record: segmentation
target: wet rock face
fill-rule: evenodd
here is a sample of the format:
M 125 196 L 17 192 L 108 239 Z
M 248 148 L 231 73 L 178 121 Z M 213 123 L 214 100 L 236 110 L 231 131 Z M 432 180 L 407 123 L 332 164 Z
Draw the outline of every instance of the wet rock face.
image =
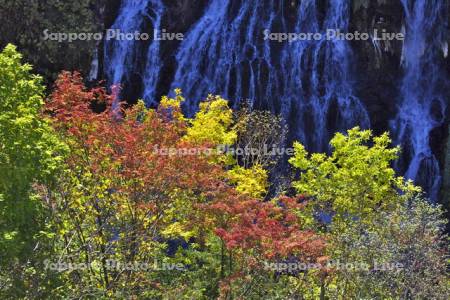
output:
M 163 3 L 167 9 L 166 15 L 166 28 L 171 30 L 174 32 L 187 32 L 193 23 L 202 15 L 205 8 L 208 3 L 208 0 L 180 0 L 176 1 L 170 0 L 164 0 Z M 173 22 L 174 19 L 177 22 Z
M 355 41 L 351 42 L 354 58 L 353 65 L 356 82 L 357 96 L 364 102 L 370 114 L 372 125 L 376 133 L 388 130 L 388 121 L 394 117 L 396 112 L 396 104 L 398 100 L 398 88 L 402 75 L 401 66 L 402 42 L 397 40 L 391 41 L 380 41 L 375 43 L 370 41 Z M 373 34 L 374 30 L 390 32 L 402 32 L 403 10 L 401 1 L 381 0 L 352 0 L 350 31 L 366 32 Z M 202 16 L 209 2 L 208 0 L 162 0 L 166 8 L 162 26 L 170 32 L 180 32 L 186 34 L 194 23 Z M 163 43 L 161 51 L 164 64 L 161 74 L 159 94 L 167 93 L 166 87 L 172 83 L 176 62 L 174 57 L 180 41 L 168 41 Z M 119 8 L 121 0 L 111 0 L 105 7 L 105 25 L 112 24 Z M 292 22 L 295 23 L 295 12 L 302 0 L 283 1 L 283 13 L 287 16 L 292 15 Z M 318 4 L 321 12 L 326 13 L 327 0 L 319 0 Z M 445 63 L 450 74 L 450 61 L 447 57 Z M 135 87 L 140 91 L 140 87 Z
M 352 42 L 352 47 L 354 51 L 355 57 L 358 96 L 365 104 L 369 112 L 374 130 L 378 133 L 388 130 L 388 121 L 393 118 L 396 112 L 396 104 L 398 96 L 398 87 L 400 83 L 401 73 L 400 65 L 402 48 L 402 42 L 397 40 L 391 41 L 380 41 L 376 43 L 370 40 L 368 41 L 356 41 Z M 360 1 L 354 1 L 350 29 L 353 31 L 366 32 L 373 35 L 376 29 L 379 33 L 386 29 L 386 32 L 401 32 L 402 28 L 403 10 L 400 1 Z
M 403 73 L 401 65 L 403 43 L 399 41 L 380 42 L 375 44 L 370 41 L 356 41 L 351 43 L 355 54 L 356 74 L 358 96 L 365 103 L 370 115 L 373 129 L 378 133 L 388 130 L 388 123 L 395 116 L 400 95 L 398 88 L 401 84 Z M 363 32 L 374 32 L 374 30 L 390 32 L 402 32 L 404 16 L 403 8 L 400 1 L 391 1 L 381 0 L 375 1 L 353 0 L 353 8 L 351 24 L 351 30 Z M 447 133 L 447 125 L 433 129 L 430 138 L 430 142 L 433 152 L 438 153 L 438 158 L 443 168 L 446 159 L 444 149 Z M 450 58 L 443 55 L 441 64 L 446 66 L 447 74 L 450 74 Z M 448 121 L 449 110 L 446 116 L 436 115 L 439 119 L 444 118 Z M 445 87 L 441 87 L 445 92 L 450 96 L 450 91 Z M 441 114 L 437 108 L 435 114 Z M 449 13 L 446 15 L 450 15 L 450 5 L 448 5 Z
M 165 0 L 163 2 L 166 8 L 162 23 L 162 28 L 166 29 L 169 32 L 186 34 L 194 23 L 201 17 L 209 1 L 207 0 L 181 0 L 177 1 Z M 177 39 L 172 41 L 166 41 L 161 44 L 161 57 L 164 62 L 162 68 L 158 86 L 159 86 L 157 93 L 161 95 L 168 93 L 167 87 L 171 85 L 176 67 L 175 53 L 180 43 Z
M 397 88 L 401 74 L 400 62 L 401 58 L 402 45 L 401 41 L 381 41 L 375 45 L 370 41 L 352 41 L 352 47 L 354 54 L 354 66 L 356 75 L 358 96 L 364 101 L 370 113 L 373 125 L 376 131 L 382 131 L 387 129 L 386 123 L 395 113 L 395 104 L 398 92 Z M 353 0 L 350 30 L 355 31 L 373 33 L 374 30 L 392 32 L 401 32 L 402 28 L 403 10 L 400 0 L 396 1 L 386 0 Z M 209 2 L 208 0 L 162 0 L 166 8 L 162 26 L 170 32 L 176 32 L 187 33 L 191 27 L 203 14 Z M 162 44 L 162 58 L 164 62 L 160 86 L 169 86 L 172 81 L 175 65 L 174 56 L 179 45 L 179 41 L 168 41 Z M 105 7 L 105 28 L 113 23 L 122 0 L 110 0 Z M 292 16 L 292 22 L 295 23 L 295 11 L 301 3 L 301 0 L 286 0 L 283 5 L 285 15 Z M 317 3 L 325 15 L 326 12 L 327 0 L 321 0 Z M 446 59 L 446 62 L 450 73 L 450 60 Z M 161 89 L 161 93 L 167 92 Z
M 355 41 L 351 43 L 354 54 L 354 66 L 356 77 L 357 96 L 363 101 L 369 112 L 374 130 L 378 133 L 388 129 L 388 121 L 393 118 L 396 112 L 396 104 L 398 96 L 398 87 L 401 76 L 400 59 L 401 61 L 402 41 L 381 41 L 375 45 L 372 41 Z M 350 31 L 373 33 L 374 30 L 392 32 L 402 32 L 403 9 L 400 1 L 394 1 L 378 0 L 374 1 L 362 0 L 354 0 L 352 6 L 352 14 L 350 26 Z M 202 16 L 209 2 L 208 0 L 181 0 L 177 1 L 163 0 L 166 10 L 163 19 L 163 27 L 170 32 L 180 32 L 186 34 L 194 23 Z M 166 87 L 172 83 L 176 62 L 174 58 L 180 41 L 168 41 L 162 44 L 162 58 L 164 65 L 161 71 L 160 86 L 159 94 L 167 93 Z M 105 18 L 106 25 L 113 22 L 120 4 L 121 0 L 113 0 L 108 3 Z M 289 0 L 283 4 L 284 12 L 287 16 L 291 15 L 294 24 L 295 10 L 300 4 L 302 0 Z M 322 0 L 318 3 L 325 15 L 327 1 Z M 448 59 L 446 63 L 450 72 L 450 64 Z M 134 87 L 140 91 L 142 87 Z M 130 95 L 132 99 L 134 95 Z
M 121 4 L 121 0 L 111 0 L 107 1 L 103 0 L 99 0 L 97 6 L 104 12 L 102 16 L 103 21 L 105 26 L 105 28 L 109 28 L 114 22 L 116 18 Z

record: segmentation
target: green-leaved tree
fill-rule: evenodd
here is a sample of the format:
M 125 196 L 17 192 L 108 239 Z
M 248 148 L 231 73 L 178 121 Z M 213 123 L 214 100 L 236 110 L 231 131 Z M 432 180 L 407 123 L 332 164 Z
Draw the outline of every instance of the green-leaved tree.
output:
M 22 57 L 13 45 L 8 45 L 0 54 L 0 264 L 9 265 L 30 255 L 36 247 L 34 239 L 37 233 L 42 232 L 40 200 L 33 196 L 32 188 L 35 183 L 49 182 L 62 161 L 61 153 L 65 149 L 53 133 L 48 121 L 41 115 L 44 88 L 41 77 L 33 75 L 31 71 L 31 66 L 21 62 Z
M 318 204 L 317 208 L 334 216 L 335 225 L 344 225 L 357 220 L 369 222 L 375 211 L 392 210 L 410 194 L 418 190 L 410 182 L 406 182 L 402 177 L 397 177 L 391 165 L 396 158 L 400 148 L 390 148 L 391 141 L 387 133 L 380 136 L 373 137 L 370 130 L 362 131 L 357 127 L 348 131 L 347 135 L 337 133 L 330 143 L 333 152 L 329 156 L 323 153 L 314 153 L 310 155 L 300 143 L 294 143 L 295 155 L 290 159 L 290 163 L 300 171 L 300 179 L 292 184 L 299 193 L 303 193 L 313 198 L 313 202 Z M 401 197 L 399 192 L 404 193 Z

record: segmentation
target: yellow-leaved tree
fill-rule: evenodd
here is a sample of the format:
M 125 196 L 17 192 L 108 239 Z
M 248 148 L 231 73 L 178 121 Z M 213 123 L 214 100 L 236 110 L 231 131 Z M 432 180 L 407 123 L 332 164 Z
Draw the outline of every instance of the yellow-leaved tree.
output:
M 238 138 L 238 134 L 236 128 L 236 123 L 233 117 L 233 112 L 228 105 L 228 101 L 218 96 L 209 95 L 205 102 L 200 103 L 200 108 L 194 118 L 189 121 L 190 126 L 185 137 L 186 140 L 194 144 L 201 144 L 208 143 L 215 151 L 219 152 L 226 149 L 236 143 Z M 230 183 L 236 185 L 237 191 L 250 196 L 258 198 L 262 197 L 267 193 L 268 179 L 268 173 L 260 164 L 244 167 L 239 165 L 238 162 L 232 154 L 225 151 L 218 159 L 231 169 L 227 172 Z
M 332 150 L 331 155 L 316 153 L 309 155 L 304 146 L 299 143 L 294 143 L 295 155 L 288 161 L 300 171 L 300 177 L 293 185 L 299 193 L 304 193 L 311 197 L 321 210 L 334 215 L 334 221 L 347 223 L 356 220 L 369 221 L 375 211 L 381 211 L 392 210 L 412 193 L 417 192 L 418 188 L 413 186 L 411 182 L 407 182 L 401 177 L 397 177 L 391 165 L 397 157 L 400 148 L 390 148 L 391 141 L 387 133 L 373 137 L 371 130 L 361 130 L 358 127 L 348 130 L 347 134 L 337 133 L 330 143 Z

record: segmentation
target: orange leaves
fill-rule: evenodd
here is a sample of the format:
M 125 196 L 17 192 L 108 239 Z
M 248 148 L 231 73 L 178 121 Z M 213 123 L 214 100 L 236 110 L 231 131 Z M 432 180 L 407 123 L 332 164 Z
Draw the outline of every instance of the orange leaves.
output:
M 300 213 L 305 204 L 302 198 L 281 197 L 271 202 L 265 202 L 238 191 L 230 184 L 226 162 L 215 157 L 221 155 L 212 150 L 219 140 L 233 141 L 233 135 L 219 125 L 225 116 L 220 114 L 215 129 L 222 128 L 217 136 L 203 127 L 214 114 L 201 114 L 196 130 L 190 132 L 195 138 L 186 138 L 194 122 L 180 116 L 181 112 L 177 103 L 167 98 L 161 107 L 155 110 L 149 109 L 141 102 L 132 107 L 122 110 L 115 96 L 109 96 L 103 88 L 86 89 L 83 85 L 80 75 L 67 73 L 61 75 L 46 107 L 52 117 L 55 128 L 72 149 L 66 161 L 70 175 L 74 177 L 76 196 L 85 198 L 79 211 L 94 212 L 92 224 L 96 224 L 99 217 L 110 228 L 114 228 L 122 237 L 113 243 L 122 245 L 124 253 L 140 253 L 146 256 L 154 241 L 162 238 L 181 238 L 188 240 L 192 237 L 205 249 L 212 232 L 219 236 L 230 252 L 230 260 L 243 263 L 240 269 L 262 263 L 260 259 L 280 259 L 294 256 L 306 260 L 314 260 L 323 255 L 325 240 L 313 232 L 304 228 Z M 218 112 L 227 105 L 224 100 L 219 102 Z M 96 112 L 92 109 L 103 105 L 102 112 Z
M 66 125 L 79 122 L 84 120 L 86 121 L 97 116 L 91 113 L 90 105 L 94 102 L 103 103 L 110 105 L 113 99 L 106 92 L 103 88 L 98 88 L 90 90 L 87 90 L 83 84 L 80 74 L 76 72 L 75 73 L 63 72 L 58 78 L 53 92 L 50 97 L 50 101 L 46 105 L 46 110 L 52 114 L 56 119 L 59 125 L 66 124 Z M 82 126 L 78 123 L 77 126 Z
M 70 169 L 80 168 L 83 172 L 91 173 L 94 178 L 106 178 L 109 184 L 107 188 L 122 193 L 127 201 L 132 203 L 135 209 L 150 207 L 155 214 L 164 214 L 167 207 L 173 207 L 174 194 L 190 195 L 198 198 L 216 194 L 216 190 L 225 176 L 222 166 L 213 163 L 202 155 L 183 155 L 183 151 L 178 154 L 172 155 L 160 150 L 171 149 L 178 150 L 194 148 L 191 144 L 183 139 L 187 125 L 183 119 L 170 118 L 166 109 L 149 110 L 141 102 L 131 108 L 117 112 L 116 92 L 110 97 L 103 88 L 86 89 L 79 74 L 63 72 L 57 81 L 55 90 L 47 103 L 46 110 L 53 118 L 55 127 L 61 135 L 65 137 L 72 149 L 71 154 L 67 161 Z M 101 103 L 104 107 L 102 112 L 94 112 L 93 107 L 98 107 Z M 195 145 L 195 148 L 200 148 L 204 145 Z M 154 211 L 155 206 L 159 208 L 159 212 Z M 185 203 L 186 208 L 192 205 Z
M 214 231 L 224 242 L 228 249 L 239 249 L 245 251 L 257 251 L 263 256 L 268 259 L 275 258 L 282 258 L 290 256 L 295 256 L 299 258 L 314 259 L 320 255 L 324 249 L 325 245 L 325 241 L 313 232 L 301 228 L 301 221 L 295 212 L 304 206 L 298 199 L 286 197 L 280 198 L 277 205 L 271 202 L 263 202 L 253 199 L 247 199 L 237 196 L 227 198 L 226 200 L 209 205 L 208 209 L 215 215 L 220 226 Z

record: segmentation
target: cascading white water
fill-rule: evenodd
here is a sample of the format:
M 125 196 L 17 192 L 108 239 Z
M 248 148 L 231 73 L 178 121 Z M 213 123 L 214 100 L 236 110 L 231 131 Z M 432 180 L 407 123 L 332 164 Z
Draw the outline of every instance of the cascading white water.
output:
M 298 106 L 297 110 L 303 112 L 299 119 L 299 139 L 308 143 L 310 150 L 319 151 L 326 151 L 330 137 L 336 131 L 344 131 L 357 125 L 363 128 L 370 128 L 370 123 L 368 113 L 358 98 L 354 95 L 352 74 L 350 66 L 352 54 L 348 41 L 341 39 L 328 39 L 326 33 L 327 29 L 339 30 L 347 33 L 350 16 L 349 2 L 345 0 L 329 1 L 326 16 L 321 26 L 317 16 L 318 10 L 316 1 L 302 1 L 297 14 L 297 21 L 294 32 L 314 32 L 321 33 L 321 39 L 317 40 L 298 42 L 286 45 L 283 52 L 281 64 L 283 72 L 281 73 L 288 75 L 283 78 L 284 86 L 284 93 L 282 99 L 289 102 L 287 111 L 291 110 L 293 106 Z
M 187 35 L 181 45 L 176 57 L 178 66 L 172 86 L 172 90 L 178 87 L 182 88 L 189 102 L 186 108 L 188 114 L 192 115 L 197 108 L 198 103 L 210 93 L 220 94 L 226 98 L 237 100 L 246 99 L 254 100 L 256 98 L 263 100 L 270 98 L 276 81 L 275 74 L 271 60 L 269 43 L 261 40 L 261 33 L 264 28 L 270 28 L 276 12 L 275 5 L 272 0 L 269 4 L 264 1 L 252 0 L 242 2 L 225 0 L 212 0 L 201 19 L 196 23 Z M 234 10 L 232 20 L 229 19 L 230 10 Z
M 162 69 L 162 61 L 160 55 L 160 40 L 154 40 L 149 46 L 147 53 L 147 60 L 143 78 L 143 83 L 144 87 L 143 98 L 148 105 L 156 105 L 158 101 L 156 93 L 161 67 Z M 162 16 L 164 12 L 164 7 L 161 0 L 151 0 L 149 9 L 150 9 L 149 15 L 154 30 L 161 30 L 161 22 Z
M 129 40 L 128 39 L 120 40 L 113 38 L 105 40 L 104 53 L 104 72 L 110 85 L 120 84 L 127 80 L 134 66 L 137 55 L 137 41 L 133 39 Z M 113 30 L 120 30 L 121 33 L 133 33 L 140 30 L 144 21 L 144 17 L 147 13 L 147 8 L 151 0 L 123 0 L 119 12 L 118 16 L 110 29 Z
M 404 170 L 406 177 L 423 186 L 431 200 L 437 201 L 441 180 L 439 164 L 430 146 L 430 138 L 432 130 L 442 125 L 445 117 L 446 99 L 441 92 L 444 76 L 440 68 L 439 57 L 443 42 L 445 29 L 441 20 L 442 14 L 445 10 L 444 0 L 402 0 L 405 13 L 406 39 L 404 44 L 402 62 L 405 73 L 401 88 L 401 100 L 397 117 L 391 123 L 391 128 L 395 135 L 396 142 L 402 146 L 403 152 L 402 158 L 397 162 L 397 167 Z
M 283 6 L 277 1 L 236 1 L 212 0 L 203 16 L 192 28 L 181 45 L 177 55 L 178 66 L 172 88 L 182 88 L 188 100 L 187 111 L 191 116 L 197 108 L 198 103 L 209 93 L 215 93 L 237 102 L 243 99 L 258 101 L 259 105 L 280 113 L 293 124 L 294 137 L 308 144 L 310 150 L 326 151 L 330 133 L 344 130 L 357 125 L 366 128 L 370 126 L 368 114 L 361 103 L 353 94 L 350 70 L 351 51 L 347 42 L 340 40 L 326 40 L 325 33 L 327 28 L 339 29 L 345 32 L 348 28 L 350 9 L 348 1 L 342 0 L 330 1 L 326 16 L 322 26 L 318 20 L 319 11 L 314 0 L 301 1 L 297 14 L 297 23 L 295 28 L 289 28 L 288 22 L 283 14 Z M 267 29 L 276 32 L 275 23 L 281 23 L 283 32 L 322 32 L 324 38 L 320 40 L 298 41 L 282 44 L 263 38 L 263 31 Z M 330 114 L 334 114 L 332 122 L 328 122 Z

